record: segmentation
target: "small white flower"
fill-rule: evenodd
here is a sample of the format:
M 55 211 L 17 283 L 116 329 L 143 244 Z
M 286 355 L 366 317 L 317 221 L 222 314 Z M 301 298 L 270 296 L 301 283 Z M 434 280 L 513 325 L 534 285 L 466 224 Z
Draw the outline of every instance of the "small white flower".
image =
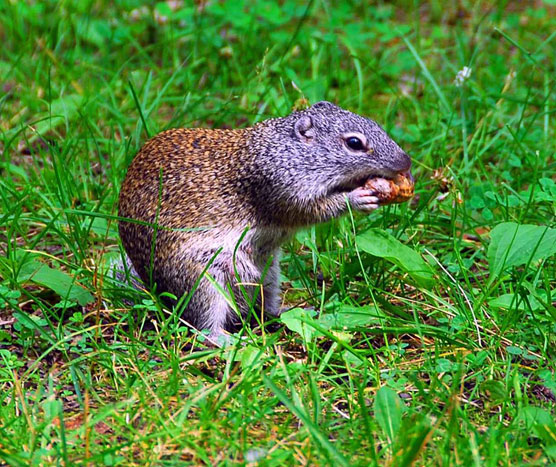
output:
M 168 16 L 166 16 L 162 14 L 155 9 L 153 13 L 154 13 L 154 18 L 156 22 L 160 25 L 163 25 L 167 23 L 169 19 Z
M 177 11 L 183 7 L 184 6 L 184 2 L 181 0 L 170 0 L 166 2 L 166 3 L 173 12 Z
M 143 6 L 139 8 L 137 8 L 132 10 L 129 14 L 130 19 L 134 22 L 141 20 L 146 16 L 149 14 L 149 10 L 147 6 Z
M 462 70 L 458 71 L 458 72 L 455 78 L 454 83 L 456 87 L 461 87 L 464 83 L 466 81 L 470 78 L 472 71 L 471 67 L 464 66 Z
M 262 459 L 266 456 L 268 451 L 267 450 L 263 448 L 259 448 L 255 447 L 248 450 L 247 451 L 244 456 L 244 460 L 248 463 L 251 463 L 256 462 Z

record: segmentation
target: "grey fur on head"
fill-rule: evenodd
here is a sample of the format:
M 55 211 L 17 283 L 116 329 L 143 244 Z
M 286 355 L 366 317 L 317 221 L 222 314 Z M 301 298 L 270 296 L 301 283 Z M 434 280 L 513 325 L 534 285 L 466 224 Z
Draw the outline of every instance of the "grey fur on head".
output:
M 261 171 L 261 177 L 266 181 L 267 200 L 282 200 L 295 203 L 304 199 L 313 199 L 337 191 L 347 191 L 363 184 L 365 180 L 372 176 L 382 176 L 393 178 L 396 173 L 408 171 L 411 165 L 410 158 L 387 134 L 377 123 L 370 119 L 345 110 L 329 102 L 321 101 L 307 109 L 282 118 L 268 120 L 254 127 L 252 139 L 255 149 L 264 141 L 264 147 L 259 153 L 257 169 Z M 361 134 L 366 140 L 368 150 L 364 152 L 354 152 L 346 146 L 344 137 L 351 134 Z M 277 159 L 280 163 L 277 168 Z

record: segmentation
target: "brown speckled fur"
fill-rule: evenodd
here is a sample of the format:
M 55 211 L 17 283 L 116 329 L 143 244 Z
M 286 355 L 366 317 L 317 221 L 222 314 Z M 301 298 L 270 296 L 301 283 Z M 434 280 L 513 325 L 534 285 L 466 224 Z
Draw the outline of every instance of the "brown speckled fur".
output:
M 375 122 L 347 111 L 327 102 L 320 102 L 308 109 L 282 118 L 266 120 L 250 128 L 237 130 L 201 129 L 175 129 L 160 133 L 145 144 L 130 165 L 120 193 L 119 215 L 143 223 L 120 221 L 119 228 L 123 246 L 140 278 L 159 292 L 168 291 L 179 297 L 195 289 L 183 316 L 196 327 L 209 329 L 216 335 L 238 323 L 236 311 L 245 314 L 258 286 L 244 285 L 244 294 L 237 283 L 262 284 L 263 294 L 255 302 L 269 313 L 277 316 L 280 311 L 278 288 L 280 244 L 298 228 L 337 217 L 347 210 L 347 200 L 356 210 L 369 211 L 378 208 L 379 202 L 374 193 L 361 187 L 370 176 L 393 177 L 396 173 L 410 170 L 410 159 Z M 346 147 L 344 136 L 355 132 L 367 141 L 368 150 L 355 152 Z M 206 276 L 199 277 L 212 259 L 207 272 L 227 293 L 220 293 Z

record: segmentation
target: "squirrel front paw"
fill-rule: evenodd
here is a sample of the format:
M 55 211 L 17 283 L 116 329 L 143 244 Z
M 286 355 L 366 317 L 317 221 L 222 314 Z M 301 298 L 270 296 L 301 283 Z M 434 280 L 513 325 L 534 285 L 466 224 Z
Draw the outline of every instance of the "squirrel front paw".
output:
M 380 207 L 380 199 L 376 195 L 376 191 L 368 189 L 364 187 L 358 187 L 347 194 L 347 198 L 351 207 L 354 209 L 365 212 L 369 212 L 374 210 Z

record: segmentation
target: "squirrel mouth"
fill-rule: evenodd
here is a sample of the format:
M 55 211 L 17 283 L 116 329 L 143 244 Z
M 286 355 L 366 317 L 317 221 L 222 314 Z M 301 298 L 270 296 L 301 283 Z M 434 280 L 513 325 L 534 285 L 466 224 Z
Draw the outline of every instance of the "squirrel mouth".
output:
M 361 177 L 347 181 L 342 181 L 341 183 L 333 185 L 329 190 L 329 194 L 347 193 L 359 187 L 364 185 L 365 181 L 373 176 L 368 176 L 366 177 Z
M 333 185 L 328 191 L 329 195 L 340 193 L 347 193 L 359 187 L 364 186 L 366 182 L 370 179 L 375 178 L 381 178 L 389 180 L 394 180 L 397 174 L 391 175 L 386 175 L 382 173 L 376 172 L 369 172 L 364 175 L 355 177 L 348 180 L 343 180 L 338 183 Z M 410 171 L 406 171 L 398 173 L 414 182 L 414 178 Z
M 347 180 L 345 179 L 341 180 L 337 183 L 333 184 L 328 191 L 328 194 L 331 195 L 339 193 L 346 193 L 350 192 L 355 189 L 364 185 L 367 180 L 374 177 L 381 177 L 383 176 L 375 172 L 370 172 L 351 178 Z

